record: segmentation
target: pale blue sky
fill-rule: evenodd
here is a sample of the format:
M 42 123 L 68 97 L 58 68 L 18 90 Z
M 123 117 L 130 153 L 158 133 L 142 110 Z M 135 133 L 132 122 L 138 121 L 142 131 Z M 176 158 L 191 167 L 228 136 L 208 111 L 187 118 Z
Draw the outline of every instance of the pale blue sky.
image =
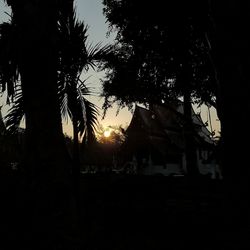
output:
M 103 6 L 102 4 L 102 0 L 74 0 L 77 2 L 75 2 L 77 9 L 77 16 L 79 19 L 84 21 L 85 23 L 89 25 L 89 36 L 91 41 L 95 41 L 97 42 L 102 41 L 105 43 L 112 42 L 114 35 L 108 38 L 107 38 L 106 34 L 108 29 L 108 25 L 104 16 L 103 15 L 102 10 Z
M 103 45 L 108 43 L 112 43 L 116 35 L 112 34 L 107 38 L 108 25 L 102 11 L 103 6 L 102 4 L 102 0 L 76 0 L 75 5 L 76 3 L 77 16 L 80 20 L 84 21 L 89 27 L 89 38 L 88 42 L 94 44 L 100 42 L 102 42 Z M 104 120 L 100 120 L 101 124 L 105 127 L 111 125 L 124 125 L 124 126 L 130 122 L 132 115 L 126 108 L 119 112 L 118 117 L 116 114 L 117 107 L 113 107 L 115 108 L 109 110 Z M 96 91 L 100 92 L 101 85 L 99 79 L 104 75 L 102 74 L 91 73 L 91 76 L 88 81 L 90 86 L 95 87 Z M 101 108 L 103 103 L 102 99 L 98 97 L 92 97 L 91 99 L 95 104 Z
M 0 0 L 0 23 L 4 22 L 2 21 L 7 21 L 9 19 L 8 14 L 7 16 L 4 12 L 6 11 L 9 12 L 9 8 L 6 7 L 6 5 L 3 0 Z
M 108 30 L 108 26 L 102 12 L 102 0 L 74 0 L 77 8 L 77 17 L 81 20 L 85 22 L 89 27 L 89 38 L 88 42 L 94 44 L 100 42 L 104 43 L 102 44 L 112 43 L 115 35 L 114 34 L 107 38 L 106 34 Z M 127 109 L 122 109 L 117 117 L 116 114 L 117 107 L 113 107 L 115 108 L 109 110 L 105 119 L 100 121 L 103 126 L 106 127 L 110 125 L 125 125 L 130 123 L 132 115 Z M 100 78 L 104 75 L 102 74 L 91 73 L 90 74 L 91 76 L 88 81 L 88 86 L 95 88 L 95 92 L 100 92 L 101 85 L 100 82 Z M 2 0 L 0 0 L 0 22 L 8 20 L 8 16 L 3 12 L 7 10 Z M 214 127 L 213 129 L 219 130 L 219 123 L 217 120 L 216 111 L 212 108 L 211 110 Z M 91 100 L 99 107 L 101 112 L 101 107 L 103 103 L 102 99 L 98 97 L 92 97 Z M 204 121 L 208 120 L 207 119 L 207 108 L 202 106 L 201 115 Z M 71 135 L 71 125 L 69 124 L 64 126 L 64 131 Z M 85 75 L 82 75 L 82 78 L 85 78 Z M 86 77 L 90 76 L 88 74 Z

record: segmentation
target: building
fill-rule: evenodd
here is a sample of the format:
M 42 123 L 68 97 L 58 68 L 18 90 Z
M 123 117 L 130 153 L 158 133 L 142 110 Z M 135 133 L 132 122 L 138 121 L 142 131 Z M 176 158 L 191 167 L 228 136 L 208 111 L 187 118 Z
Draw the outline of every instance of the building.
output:
M 142 107 L 136 106 L 131 122 L 126 132 L 127 138 L 122 147 L 124 166 L 130 166 L 138 172 L 136 173 L 150 175 L 158 174 L 167 175 L 184 175 L 187 173 L 186 164 L 185 141 L 184 131 L 185 121 L 183 103 L 179 101 L 175 104 L 153 105 L 151 110 Z M 217 173 L 221 179 L 222 178 L 217 161 L 215 157 L 216 142 L 213 138 L 211 133 L 203 122 L 199 114 L 196 114 L 192 108 L 192 136 L 195 147 L 197 163 L 198 168 L 201 174 L 211 174 L 212 178 L 216 178 Z

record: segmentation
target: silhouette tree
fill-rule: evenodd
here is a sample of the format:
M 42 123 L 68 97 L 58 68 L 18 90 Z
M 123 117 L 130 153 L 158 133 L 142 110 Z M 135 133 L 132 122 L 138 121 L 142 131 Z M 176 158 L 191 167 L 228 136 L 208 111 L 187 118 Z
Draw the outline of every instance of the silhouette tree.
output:
M 105 6 L 104 12 L 110 25 L 110 29 L 114 28 L 117 32 L 116 43 L 116 54 L 106 67 L 111 69 L 108 75 L 108 79 L 104 84 L 104 93 L 107 99 L 113 95 L 122 104 L 128 104 L 135 101 L 140 103 L 161 102 L 171 97 L 175 98 L 179 96 L 183 96 L 183 87 L 190 83 L 190 90 L 193 96 L 197 98 L 200 102 L 209 102 L 214 105 L 215 86 L 214 86 L 212 70 L 207 53 L 207 43 L 205 35 L 207 23 L 207 9 L 201 3 L 196 11 L 193 1 L 184 4 L 183 9 L 178 8 L 183 1 L 169 2 L 164 8 L 162 4 L 151 6 L 151 4 L 140 1 L 135 2 L 128 0 L 118 1 L 108 0 L 103 2 Z M 155 12 L 158 15 L 150 18 Z
M 230 216 L 235 217 L 234 223 L 242 223 L 247 222 L 248 213 L 247 208 L 248 186 L 249 178 L 247 166 L 248 158 L 248 150 L 243 141 L 247 136 L 248 122 L 247 111 L 249 110 L 248 91 L 248 82 L 249 76 L 248 72 L 249 64 L 249 45 L 250 43 L 248 33 L 248 14 L 250 6 L 248 2 L 238 1 L 233 0 L 220 2 L 211 0 L 210 5 L 211 17 L 213 25 L 209 35 L 211 46 L 211 56 L 213 60 L 217 76 L 217 83 L 219 88 L 218 103 L 218 112 L 221 122 L 222 143 L 221 148 L 221 156 L 224 174 L 228 182 L 229 195 L 232 199 L 231 203 L 229 207 L 233 207 L 233 213 L 229 208 Z M 240 220 L 237 216 L 241 216 Z
M 57 32 L 60 43 L 58 43 L 58 51 L 57 55 L 58 59 L 57 70 L 58 95 L 61 112 L 61 114 L 65 117 L 69 116 L 73 125 L 73 153 L 72 172 L 74 191 L 77 203 L 78 210 L 79 212 L 80 190 L 80 166 L 79 143 L 80 136 L 87 142 L 93 141 L 95 137 L 95 127 L 97 123 L 97 119 L 98 111 L 95 105 L 86 99 L 86 96 L 91 94 L 84 81 L 80 79 L 81 74 L 83 71 L 87 72 L 89 68 L 96 69 L 101 62 L 105 59 L 111 48 L 107 45 L 102 47 L 100 43 L 94 46 L 91 45 L 87 46 L 87 34 L 88 28 L 81 22 L 76 19 L 76 15 L 72 4 L 59 13 L 58 30 Z M 9 131 L 15 132 L 19 126 L 21 120 L 25 112 L 23 105 L 24 101 L 21 85 L 16 80 L 14 94 L 12 94 L 12 99 L 13 105 L 9 113 L 6 118 L 6 123 Z M 14 25 L 10 23 L 9 28 Z
M 225 171 L 229 176 L 242 175 L 243 170 L 239 169 L 244 166 L 243 161 L 246 152 L 240 137 L 238 135 L 237 131 L 246 131 L 247 119 L 245 112 L 239 112 L 239 110 L 244 109 L 248 110 L 249 104 L 247 100 L 247 68 L 249 64 L 249 59 L 248 55 L 249 49 L 249 39 L 245 31 L 247 24 L 247 15 L 246 13 L 249 9 L 249 4 L 232 0 L 227 2 L 223 1 L 220 4 L 210 0 L 211 18 L 213 22 L 213 26 L 209 35 L 211 46 L 211 55 L 214 62 L 217 75 L 217 83 L 219 86 L 220 94 L 218 99 L 219 107 L 219 116 L 221 121 L 223 144 L 226 146 L 225 151 L 224 160 L 226 160 L 225 167 Z M 238 165 L 239 171 L 235 171 L 235 166 Z M 228 159 L 229 154 L 232 158 Z M 238 145 L 236 149 L 234 144 Z
M 84 70 L 88 71 L 89 67 L 95 69 L 101 61 L 105 60 L 111 48 L 107 45 L 102 47 L 100 43 L 92 47 L 87 45 L 87 27 L 83 23 L 76 20 L 75 11 L 73 10 L 67 12 L 70 18 L 61 17 L 59 24 L 59 36 L 60 42 L 58 60 L 60 62 L 58 68 L 58 91 L 62 115 L 69 115 L 73 123 L 74 134 L 75 142 L 78 142 L 78 132 L 81 136 L 85 133 L 85 140 L 94 136 L 94 128 L 97 118 L 97 110 L 95 106 L 88 101 L 84 96 L 92 94 L 80 78 L 81 74 Z M 10 131 L 15 131 L 19 126 L 21 119 L 24 114 L 23 105 L 22 91 L 20 83 L 12 78 L 9 80 L 10 84 L 10 87 L 14 88 L 11 93 L 8 93 L 14 104 L 7 118 L 7 126 Z M 11 37 L 11 30 L 13 25 L 10 23 L 5 23 L 1 26 L 7 26 L 7 28 L 3 35 L 7 36 L 5 44 L 2 47 L 4 52 L 9 47 L 8 44 L 12 42 Z M 16 56 L 8 55 L 11 56 L 11 60 L 6 59 L 2 65 L 14 62 Z M 1 70 L 3 79 L 8 78 L 9 70 Z M 15 50 L 16 46 L 12 46 L 10 50 Z M 85 124 L 89 121 L 89 126 Z
M 40 167 L 45 169 L 41 172 L 51 171 L 48 169 L 58 168 L 57 176 L 63 180 L 68 174 L 69 161 L 63 141 L 61 121 L 59 104 L 57 96 L 57 57 L 58 50 L 56 46 L 57 34 L 57 23 L 60 7 L 56 2 L 51 2 L 51 8 L 45 11 L 46 7 L 45 3 L 41 1 L 35 3 L 28 1 L 24 3 L 20 3 L 16 1 L 6 1 L 12 8 L 13 14 L 12 25 L 10 35 L 17 40 L 14 53 L 11 54 L 14 63 L 11 73 L 16 77 L 13 85 L 11 87 L 11 75 L 5 82 L 8 86 L 13 91 L 16 86 L 17 80 L 20 78 L 22 86 L 23 106 L 26 117 L 27 153 L 26 164 L 32 174 L 36 176 L 41 171 Z M 67 159 L 62 159 L 63 154 Z M 40 73 L 38 78 L 38 72 Z
M 15 44 L 15 50 L 9 54 L 6 53 L 4 69 L 11 69 L 7 78 L 1 78 L 1 82 L 3 89 L 7 87 L 9 94 L 13 94 L 18 80 L 21 81 L 23 104 L 26 122 L 26 130 L 25 167 L 31 194 L 28 198 L 31 202 L 27 208 L 33 210 L 35 214 L 44 216 L 37 217 L 35 228 L 49 231 L 52 238 L 52 231 L 60 228 L 66 235 L 72 228 L 74 207 L 71 192 L 70 175 L 71 165 L 71 161 L 67 151 L 63 136 L 58 95 L 57 73 L 58 65 L 58 44 L 59 40 L 58 29 L 58 23 L 60 12 L 65 7 L 64 3 L 73 4 L 71 0 L 65 1 L 20 1 L 6 0 L 7 4 L 12 8 L 12 22 L 10 35 L 12 43 L 10 45 Z M 65 217 L 59 227 L 58 220 L 61 215 Z M 46 223 L 51 226 L 48 228 Z
M 140 1 L 122 0 L 124 1 L 105 0 L 103 2 L 105 6 L 104 11 L 111 28 L 115 27 L 118 33 L 117 34 L 115 47 L 116 53 L 106 66 L 110 70 L 107 75 L 107 79 L 103 84 L 105 100 L 104 108 L 108 108 L 112 103 L 113 99 L 121 105 L 129 105 L 133 102 L 137 102 L 145 104 L 162 103 L 171 101 L 179 97 L 184 97 L 184 108 L 186 119 L 185 134 L 189 174 L 197 174 L 194 145 L 192 141 L 191 110 L 191 103 L 195 100 L 198 104 L 209 103 L 216 106 L 215 98 L 216 92 L 216 87 L 214 79 L 213 68 L 208 53 L 208 44 L 206 38 L 206 34 L 208 18 L 207 17 L 208 10 L 206 4 L 193 1 L 186 2 L 182 1 L 171 1 L 166 4 L 160 3 L 154 5 Z
M 80 173 L 79 158 L 79 142 L 78 135 L 82 136 L 86 131 L 84 138 L 85 140 L 89 140 L 94 137 L 94 130 L 97 120 L 97 116 L 98 112 L 95 106 L 88 101 L 84 97 L 90 93 L 84 82 L 80 80 L 81 72 L 86 71 L 90 68 L 95 69 L 108 55 L 111 47 L 107 45 L 102 47 L 100 43 L 94 46 L 88 46 L 87 43 L 88 34 L 87 36 L 88 27 L 83 24 L 85 23 L 76 20 L 75 10 L 71 9 L 70 14 L 68 19 L 62 18 L 60 22 L 59 31 L 61 44 L 60 49 L 59 80 L 59 87 L 61 95 L 60 96 L 65 100 L 60 102 L 63 104 L 67 103 L 68 109 L 64 109 L 69 114 L 73 124 L 74 156 L 73 155 L 74 163 L 74 169 L 73 174 L 78 177 Z

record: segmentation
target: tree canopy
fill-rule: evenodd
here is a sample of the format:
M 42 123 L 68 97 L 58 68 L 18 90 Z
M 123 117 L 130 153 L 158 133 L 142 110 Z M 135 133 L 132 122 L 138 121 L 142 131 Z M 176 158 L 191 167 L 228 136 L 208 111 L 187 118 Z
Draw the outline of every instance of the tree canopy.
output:
M 106 79 L 103 83 L 103 94 L 106 100 L 103 108 L 108 108 L 113 101 L 117 101 L 122 106 L 137 102 L 145 104 L 152 103 L 159 103 L 182 96 L 186 86 L 190 91 L 193 98 L 200 103 L 206 102 L 215 105 L 216 86 L 214 76 L 213 66 L 210 59 L 209 43 L 207 33 L 210 28 L 209 14 L 207 1 L 175 1 L 170 1 L 166 2 L 158 1 L 153 4 L 150 2 L 126 0 L 104 0 L 104 13 L 110 26 L 110 30 L 114 29 L 117 31 L 116 42 L 114 46 L 114 55 L 106 65 L 105 69 L 107 70 Z

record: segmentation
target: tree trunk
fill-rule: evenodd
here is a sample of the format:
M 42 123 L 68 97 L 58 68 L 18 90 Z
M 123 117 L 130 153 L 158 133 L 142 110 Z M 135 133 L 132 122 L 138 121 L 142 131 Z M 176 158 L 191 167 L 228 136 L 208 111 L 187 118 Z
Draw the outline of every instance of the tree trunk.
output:
M 77 126 L 77 122 L 73 115 L 73 166 L 73 170 L 72 170 L 74 178 L 77 180 L 80 174 L 80 161 L 79 148 L 78 131 Z
M 78 218 L 80 215 L 80 173 L 80 160 L 79 149 L 78 130 L 77 121 L 75 117 L 75 115 L 73 115 L 73 156 L 73 161 L 72 172 L 73 180 L 74 192 L 76 200 L 77 210 L 78 214 Z
M 25 164 L 29 177 L 29 182 L 32 188 L 30 195 L 31 202 L 30 207 L 36 221 L 31 225 L 40 230 L 48 230 L 52 237 L 53 230 L 61 230 L 66 233 L 70 228 L 72 216 L 72 200 L 70 180 L 70 160 L 63 137 L 61 119 L 57 93 L 57 46 L 57 22 L 58 8 L 56 0 L 41 0 L 39 1 L 17 1 L 12 4 L 14 22 L 18 30 L 18 35 L 17 39 L 19 43 L 18 63 L 21 77 L 26 123 L 26 160 Z
M 186 167 L 188 176 L 193 177 L 197 176 L 199 173 L 197 163 L 196 150 L 194 136 L 194 132 L 192 116 L 192 107 L 191 92 L 192 90 L 191 85 L 192 73 L 192 69 L 189 64 L 188 58 L 189 58 L 187 51 L 187 50 L 183 49 L 183 54 L 186 58 L 183 64 L 179 79 L 181 82 L 182 89 L 183 93 L 183 105 L 185 122 L 184 127 L 184 138 L 185 148 L 184 148 L 186 156 Z
M 196 150 L 194 138 L 194 131 L 192 117 L 192 109 L 190 89 L 189 89 L 187 85 L 184 90 L 184 114 L 185 118 L 184 133 L 185 146 L 186 162 L 187 174 L 192 177 L 197 176 L 199 173 L 197 163 Z
M 215 30 L 213 36 L 213 54 L 215 63 L 217 68 L 221 93 L 220 98 L 220 113 L 222 132 L 222 154 L 223 172 L 228 184 L 228 197 L 231 197 L 233 213 L 237 218 L 234 222 L 237 220 L 241 222 L 247 221 L 247 195 L 249 174 L 248 165 L 248 154 L 246 144 L 249 140 L 248 131 L 248 114 L 250 110 L 248 84 L 249 86 L 249 75 L 248 71 L 249 65 L 249 47 L 248 24 L 249 2 L 232 0 L 228 1 L 218 1 L 212 0 L 211 3 L 212 16 Z M 242 216 L 240 220 L 238 216 Z
M 72 116 L 73 136 L 73 158 L 72 173 L 75 191 L 76 192 L 78 192 L 80 181 L 80 162 L 79 141 L 78 137 L 79 133 L 78 122 L 79 113 L 78 106 L 76 82 L 75 79 L 74 81 L 73 79 L 68 88 L 68 94 L 69 102 L 68 104 L 70 108 Z
M 32 176 L 40 178 L 39 174 L 48 173 L 52 181 L 58 180 L 64 182 L 68 177 L 70 163 L 63 137 L 60 111 L 57 93 L 57 51 L 56 47 L 57 19 L 57 11 L 55 2 L 41 1 L 35 4 L 31 2 L 26 4 L 23 9 L 19 10 L 23 12 L 16 21 L 19 26 L 20 56 L 19 61 L 24 103 L 26 122 L 27 150 L 27 156 L 28 164 L 31 168 Z M 51 7 L 47 8 L 49 2 Z

